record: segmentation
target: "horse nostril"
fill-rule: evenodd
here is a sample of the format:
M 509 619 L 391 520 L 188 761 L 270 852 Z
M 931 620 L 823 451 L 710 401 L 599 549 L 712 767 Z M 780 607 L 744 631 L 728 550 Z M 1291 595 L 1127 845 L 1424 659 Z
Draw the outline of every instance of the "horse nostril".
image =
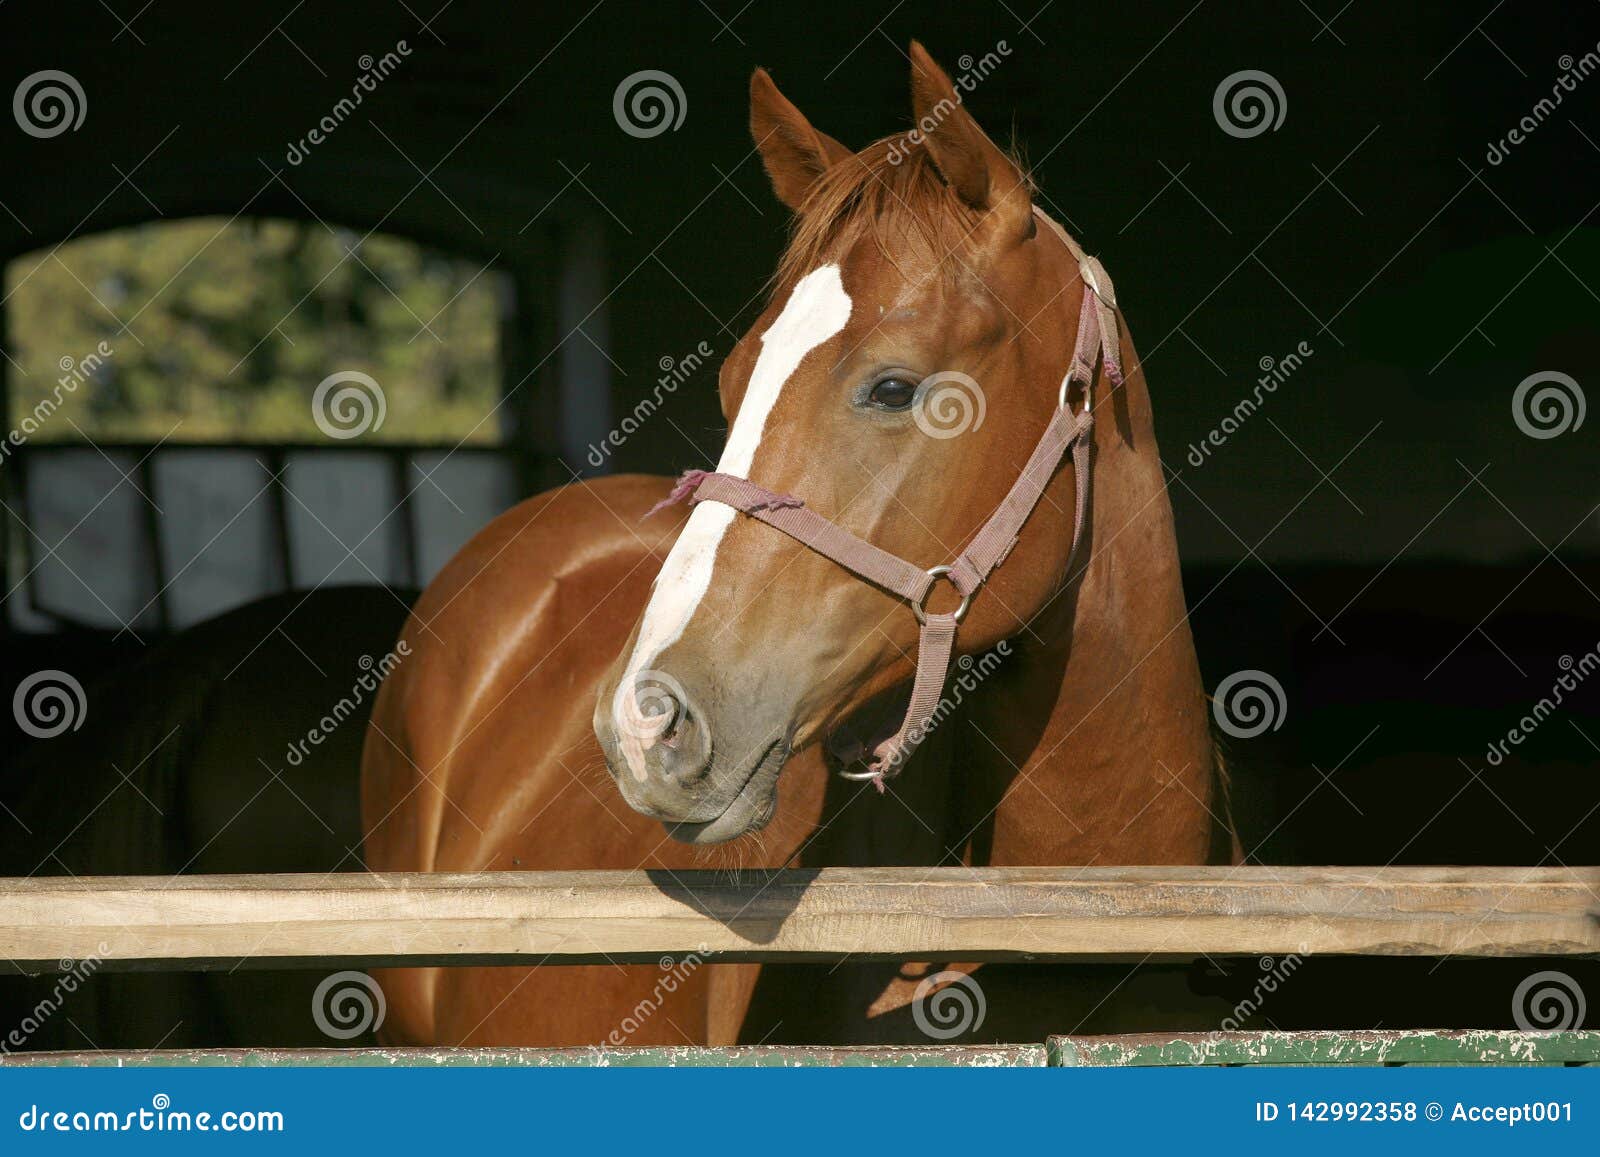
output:
M 620 683 L 613 697 L 612 722 L 620 750 L 638 780 L 652 773 L 663 783 L 683 788 L 704 778 L 710 770 L 710 737 L 702 716 L 679 680 L 662 670 L 641 670 Z
M 669 749 L 677 749 L 681 743 L 690 724 L 689 711 L 687 706 L 674 701 L 669 709 L 671 713 L 663 725 L 659 742 Z
M 655 754 L 658 769 L 665 778 L 681 786 L 687 786 L 698 782 L 708 774 L 710 767 L 708 746 L 704 741 L 704 732 L 688 714 L 684 713 L 661 743 Z
M 710 769 L 709 736 L 696 714 L 687 704 L 682 703 L 669 720 L 663 720 L 663 729 L 651 754 L 659 775 L 681 787 L 687 787 L 704 779 Z

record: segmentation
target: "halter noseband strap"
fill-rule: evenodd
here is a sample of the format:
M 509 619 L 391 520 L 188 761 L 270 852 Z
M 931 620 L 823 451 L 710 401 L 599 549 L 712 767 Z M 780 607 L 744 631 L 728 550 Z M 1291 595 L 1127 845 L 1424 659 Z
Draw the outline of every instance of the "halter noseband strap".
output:
M 801 499 L 776 493 L 735 475 L 695 470 L 684 473 L 662 506 L 684 500 L 720 502 L 775 528 L 868 581 L 907 599 L 921 625 L 917 668 L 907 713 L 897 733 L 877 746 L 867 770 L 840 772 L 847 779 L 873 781 L 881 791 L 885 780 L 896 776 L 928 732 L 943 693 L 958 626 L 977 591 L 1006 557 L 1070 447 L 1077 488 L 1073 535 L 1067 568 L 1069 574 L 1085 526 L 1091 481 L 1092 385 L 1097 359 L 1113 384 L 1122 382 L 1115 296 L 1110 279 L 1097 259 L 1087 256 L 1064 230 L 1035 206 L 1034 213 L 1058 235 L 1077 260 L 1085 287 L 1073 357 L 1062 381 L 1055 413 L 1011 490 L 957 558 L 949 564 L 924 569 L 875 546 L 806 507 Z M 955 612 L 929 613 L 923 607 L 934 583 L 944 576 L 963 598 Z M 1083 411 L 1074 416 L 1068 396 L 1072 381 L 1084 384 Z

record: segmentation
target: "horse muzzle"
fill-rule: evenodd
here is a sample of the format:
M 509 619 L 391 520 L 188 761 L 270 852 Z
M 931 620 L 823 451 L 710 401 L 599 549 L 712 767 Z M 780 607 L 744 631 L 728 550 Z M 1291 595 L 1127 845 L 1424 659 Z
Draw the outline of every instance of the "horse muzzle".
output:
M 791 751 L 788 732 L 756 734 L 753 730 L 714 725 L 713 720 L 677 679 L 659 670 L 628 675 L 598 701 L 593 724 L 608 766 L 626 803 L 639 813 L 662 822 L 671 837 L 684 843 L 709 844 L 729 840 L 764 827 L 776 810 L 778 776 Z

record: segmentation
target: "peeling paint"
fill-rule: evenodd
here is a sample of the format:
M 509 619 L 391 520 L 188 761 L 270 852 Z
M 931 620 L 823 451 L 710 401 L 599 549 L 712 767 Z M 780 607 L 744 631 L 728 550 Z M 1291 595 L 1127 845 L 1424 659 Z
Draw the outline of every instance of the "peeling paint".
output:
M 1049 1039 L 1050 1065 L 1066 1067 L 1240 1065 L 1365 1065 L 1369 1066 L 1423 1064 L 1510 1065 L 1600 1065 L 1600 1031 L 1524 1032 L 1493 1030 L 1359 1030 L 1340 1032 L 1249 1032 L 1202 1034 L 1146 1034 L 1098 1037 L 1056 1037 Z
M 557 1049 L 515 1048 L 385 1048 L 300 1050 L 238 1049 L 81 1053 L 37 1053 L 0 1056 L 0 1066 L 171 1067 L 911 1067 L 1055 1067 L 1421 1065 L 1536 1066 L 1600 1065 L 1600 1030 L 1562 1032 L 1371 1030 L 1338 1032 L 1257 1032 L 1051 1037 L 1046 1044 L 903 1047 L 600 1047 Z
M 392 1048 L 284 1050 L 262 1049 L 183 1050 L 129 1053 L 33 1053 L 0 1057 L 0 1066 L 191 1067 L 774 1067 L 1043 1067 L 1047 1060 L 1044 1045 L 1018 1045 L 849 1048 L 805 1047 L 707 1047 L 686 1045 L 662 1047 L 598 1047 L 555 1049 L 519 1048 Z

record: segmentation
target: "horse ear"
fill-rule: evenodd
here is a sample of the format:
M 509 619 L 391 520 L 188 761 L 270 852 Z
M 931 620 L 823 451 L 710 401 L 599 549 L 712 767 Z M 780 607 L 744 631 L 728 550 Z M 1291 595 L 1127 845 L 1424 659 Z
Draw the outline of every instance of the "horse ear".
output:
M 750 81 L 750 124 L 753 137 L 777 196 L 792 210 L 798 211 L 815 180 L 830 166 L 853 157 L 851 150 L 833 138 L 815 129 L 804 116 L 778 89 L 765 69 L 757 68 Z
M 992 217 L 999 234 L 1009 237 L 1028 236 L 1032 227 L 1032 203 L 1026 180 L 1013 162 L 988 137 L 962 105 L 950 79 L 918 40 L 912 42 L 910 50 L 913 107 L 916 127 L 937 168 L 954 191 L 970 207 Z

